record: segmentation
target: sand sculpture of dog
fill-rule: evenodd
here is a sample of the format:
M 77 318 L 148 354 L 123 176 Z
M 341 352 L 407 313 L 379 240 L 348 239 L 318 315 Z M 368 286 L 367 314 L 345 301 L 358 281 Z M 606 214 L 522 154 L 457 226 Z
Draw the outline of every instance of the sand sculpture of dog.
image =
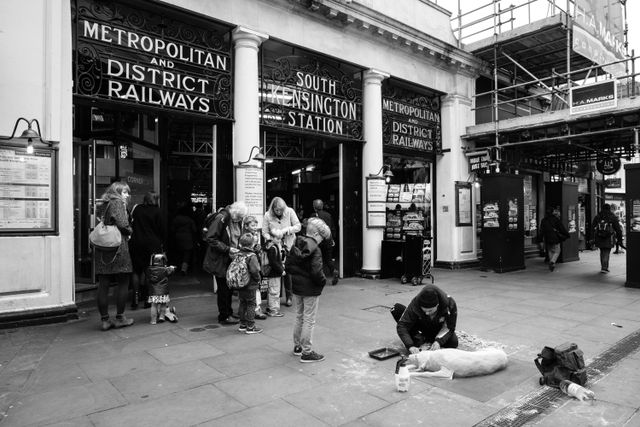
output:
M 452 379 L 454 374 L 457 377 L 467 377 L 491 374 L 507 367 L 508 359 L 506 354 L 502 349 L 490 348 L 473 351 L 467 351 L 456 349 L 450 349 L 446 348 L 432 351 L 422 351 L 418 353 L 409 355 L 407 364 L 412 376 L 431 377 L 435 377 Z

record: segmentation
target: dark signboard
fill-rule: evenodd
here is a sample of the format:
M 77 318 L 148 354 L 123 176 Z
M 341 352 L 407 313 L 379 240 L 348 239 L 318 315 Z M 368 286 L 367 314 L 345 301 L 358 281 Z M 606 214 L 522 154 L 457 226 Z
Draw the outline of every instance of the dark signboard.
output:
M 74 45 L 75 49 L 74 68 L 75 77 L 74 92 L 76 96 L 108 100 L 149 107 L 182 111 L 226 119 L 231 119 L 231 64 L 229 27 L 201 21 L 172 9 L 162 7 L 150 2 L 136 2 L 137 8 L 130 2 L 97 2 L 89 0 L 76 0 L 74 12 Z
M 604 175 L 611 175 L 616 173 L 620 170 L 621 166 L 621 162 L 619 158 L 615 157 L 609 157 L 605 158 L 598 158 L 596 162 L 596 170 Z
M 289 47 L 283 49 L 284 45 L 269 41 L 263 44 L 263 60 L 261 70 L 260 95 L 261 123 L 269 126 L 286 129 L 353 139 L 362 139 L 362 106 L 360 70 L 345 64 L 338 63 L 328 58 L 324 58 L 302 50 Z M 294 55 L 278 56 L 283 51 L 293 52 Z
M 383 117 L 383 140 L 385 151 L 398 153 L 432 155 L 441 149 L 441 129 L 440 96 L 422 88 L 401 87 L 392 81 L 383 83 L 382 113 Z
M 583 86 L 573 87 L 570 90 L 570 114 L 586 113 L 603 109 L 616 107 L 617 103 L 617 91 L 616 80 L 609 80 L 602 82 Z

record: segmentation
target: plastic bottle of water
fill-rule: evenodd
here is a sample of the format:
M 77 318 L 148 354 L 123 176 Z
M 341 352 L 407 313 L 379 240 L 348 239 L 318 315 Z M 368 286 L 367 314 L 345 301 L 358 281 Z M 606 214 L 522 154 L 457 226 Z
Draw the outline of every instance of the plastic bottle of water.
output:
M 410 382 L 410 374 L 407 366 L 406 365 L 406 360 L 407 359 L 403 358 L 398 361 L 396 365 L 395 380 L 397 391 L 402 392 L 406 392 L 409 390 Z
M 559 385 L 560 388 L 564 393 L 581 401 L 587 400 L 591 400 L 595 399 L 595 394 L 593 391 L 579 385 L 568 380 L 562 380 Z

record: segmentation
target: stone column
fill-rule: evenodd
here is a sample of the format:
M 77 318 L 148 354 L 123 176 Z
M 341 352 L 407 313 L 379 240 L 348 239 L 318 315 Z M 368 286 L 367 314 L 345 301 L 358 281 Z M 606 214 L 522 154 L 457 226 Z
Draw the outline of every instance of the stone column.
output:
M 384 230 L 379 228 L 366 228 L 366 177 L 370 174 L 377 174 L 383 166 L 382 114 L 382 97 L 381 82 L 390 75 L 374 69 L 370 69 L 364 72 L 363 93 L 363 136 L 365 141 L 362 158 L 362 169 L 363 173 L 362 182 L 363 242 L 362 273 L 364 277 L 374 278 L 380 274 L 381 266 L 381 246 Z
M 472 101 L 469 97 L 457 94 L 451 94 L 443 97 L 441 110 L 443 155 L 438 157 L 436 169 L 437 176 L 436 180 L 437 186 L 434 190 L 433 198 L 437 225 L 436 235 L 437 247 L 437 260 L 431 261 L 445 267 L 457 267 L 461 263 L 477 259 L 475 225 L 475 211 L 472 215 L 473 226 L 456 226 L 455 215 L 456 198 L 455 189 L 455 181 L 467 182 L 471 180 L 468 160 L 464 154 L 461 137 L 466 131 L 466 127 L 473 123 Z M 473 186 L 472 192 L 478 191 Z
M 234 67 L 234 117 L 232 161 L 235 167 L 240 162 L 248 161 L 253 146 L 260 146 L 259 115 L 259 80 L 258 57 L 259 47 L 263 41 L 267 40 L 268 36 L 243 27 L 236 27 L 233 31 L 233 38 L 235 62 Z M 234 198 L 238 193 L 237 184 L 238 180 L 237 176 L 239 172 L 236 167 L 234 179 Z M 260 166 L 260 162 L 250 161 L 248 165 Z M 257 153 L 256 149 L 253 154 Z

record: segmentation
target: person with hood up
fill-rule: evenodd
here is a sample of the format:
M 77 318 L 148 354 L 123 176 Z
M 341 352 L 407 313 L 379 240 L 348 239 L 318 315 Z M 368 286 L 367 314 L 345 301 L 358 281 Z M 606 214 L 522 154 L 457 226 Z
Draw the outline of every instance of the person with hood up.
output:
M 392 309 L 391 313 L 397 323 L 397 331 L 398 335 L 409 352 L 413 354 L 426 350 L 437 350 L 441 348 L 458 348 L 458 338 L 455 332 L 457 320 L 457 306 L 455 300 L 435 285 L 426 284 L 422 289 L 412 300 L 407 307 L 397 302 Z
M 293 303 L 295 310 L 296 317 L 293 334 L 294 347 L 293 354 L 300 357 L 301 363 L 318 362 L 324 360 L 325 356 L 312 350 L 312 337 L 318 309 L 319 298 L 326 283 L 326 278 L 323 272 L 322 254 L 318 244 L 324 239 L 329 239 L 331 235 L 330 229 L 320 218 L 312 217 L 308 220 L 305 235 L 297 236 L 285 262 L 285 269 L 291 277 L 292 285 Z

